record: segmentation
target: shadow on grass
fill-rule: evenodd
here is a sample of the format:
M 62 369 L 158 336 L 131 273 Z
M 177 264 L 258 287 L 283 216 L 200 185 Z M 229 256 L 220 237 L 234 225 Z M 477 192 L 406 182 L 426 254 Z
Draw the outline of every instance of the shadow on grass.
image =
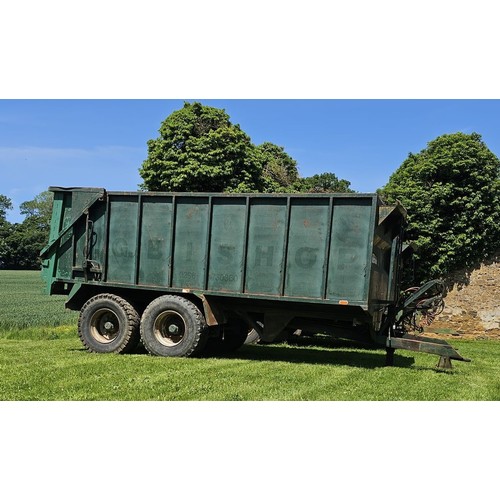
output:
M 256 345 L 254 346 L 245 346 L 233 354 L 225 357 L 232 359 L 264 361 L 278 361 L 296 363 L 331 365 L 339 365 L 371 369 L 385 366 L 385 350 L 368 349 L 364 347 L 354 346 L 339 346 L 321 349 L 321 350 L 310 348 L 305 346 L 275 345 Z M 395 354 L 394 359 L 394 366 L 399 367 L 411 367 L 414 363 L 414 358 Z
M 299 343 L 291 346 L 286 344 L 245 346 L 233 354 L 225 357 L 233 359 L 245 359 L 263 361 L 280 361 L 298 363 L 339 365 L 370 369 L 385 367 L 386 357 L 385 349 L 369 344 L 337 339 L 320 343 L 322 350 L 312 348 L 319 345 L 315 339 L 307 340 L 301 339 Z M 456 374 L 453 369 L 455 363 L 461 363 L 454 360 L 452 369 L 437 368 L 438 356 L 434 356 L 436 360 L 436 365 L 431 367 L 427 366 L 416 366 L 414 357 L 410 355 L 410 351 L 401 351 L 405 355 L 399 355 L 397 350 L 394 355 L 394 367 L 409 368 L 420 371 L 430 371 L 448 376 Z M 428 354 L 432 358 L 433 354 Z
M 324 365 L 339 365 L 372 369 L 385 366 L 385 350 L 372 346 L 350 341 L 336 340 L 325 341 L 314 339 L 301 339 L 293 344 L 245 345 L 235 352 L 230 354 L 214 353 L 203 353 L 200 358 L 207 359 L 226 359 L 268 361 L 278 361 L 296 363 Z M 394 356 L 394 367 L 411 367 L 415 361 L 413 357 L 401 356 L 396 352 Z M 137 348 L 131 353 L 123 355 L 150 355 L 141 343 Z M 88 352 L 85 347 L 68 349 L 74 352 Z

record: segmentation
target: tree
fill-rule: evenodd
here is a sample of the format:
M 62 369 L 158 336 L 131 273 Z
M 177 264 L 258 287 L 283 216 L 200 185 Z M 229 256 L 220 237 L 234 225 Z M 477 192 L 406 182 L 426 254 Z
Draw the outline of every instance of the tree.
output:
M 428 143 L 428 147 L 417 154 L 410 153 L 408 157 L 390 178 L 388 183 L 380 192 L 390 202 L 401 201 L 408 211 L 408 238 L 417 244 L 416 278 L 421 279 L 444 277 L 452 271 L 476 265 L 499 248 L 500 236 L 500 161 L 487 147 L 479 134 L 456 133 L 441 136 Z
M 284 148 L 269 142 L 265 142 L 256 148 L 261 166 L 262 183 L 264 192 L 289 192 L 295 190 L 294 185 L 299 180 L 299 173 L 297 167 L 297 162 L 285 152 Z
M 0 195 L 0 224 L 6 221 L 6 215 L 7 211 L 12 210 L 13 206 L 12 207 L 12 202 L 9 198 L 4 195 Z
M 6 242 L 11 230 L 11 225 L 6 219 L 7 211 L 13 209 L 12 203 L 10 199 L 4 195 L 0 195 L 0 268 L 5 267 L 6 255 L 8 250 L 8 246 Z
M 21 203 L 20 208 L 20 213 L 25 216 L 25 221 L 34 227 L 45 233 L 48 239 L 50 228 L 50 224 L 52 212 L 53 198 L 53 192 L 45 191 L 37 195 L 33 200 L 32 200 Z
M 25 217 L 22 223 L 10 224 L 4 225 L 4 229 L 0 228 L 2 235 L 0 246 L 0 261 L 2 261 L 2 266 L 11 269 L 39 269 L 41 264 L 39 256 L 40 251 L 48 240 L 50 228 L 50 221 L 52 209 L 52 193 L 46 191 L 38 195 L 32 200 L 24 202 L 20 206 L 20 211 Z
M 139 173 L 143 179 L 142 188 L 154 191 L 187 191 L 220 192 L 224 191 L 249 192 L 259 191 L 262 187 L 261 176 L 261 167 L 257 153 L 249 138 L 238 126 L 231 123 L 228 116 L 224 110 L 201 105 L 200 103 L 185 103 L 183 108 L 174 112 L 163 121 L 159 130 L 160 136 L 156 139 L 148 141 L 148 157 L 143 163 Z
M 139 171 L 143 181 L 141 188 L 154 191 L 249 192 L 350 192 L 348 180 L 339 180 L 333 173 L 326 173 L 303 179 L 299 177 L 296 160 L 286 153 L 283 147 L 267 142 L 256 147 L 238 125 L 232 125 L 226 111 L 196 103 L 185 103 L 182 109 L 175 111 L 162 122 L 158 138 L 148 141 L 148 155 Z
M 312 176 L 299 179 L 298 187 L 301 192 L 312 193 L 332 193 L 336 192 L 349 193 L 355 192 L 350 187 L 350 182 L 344 179 L 339 179 L 334 173 L 324 173 L 318 174 Z

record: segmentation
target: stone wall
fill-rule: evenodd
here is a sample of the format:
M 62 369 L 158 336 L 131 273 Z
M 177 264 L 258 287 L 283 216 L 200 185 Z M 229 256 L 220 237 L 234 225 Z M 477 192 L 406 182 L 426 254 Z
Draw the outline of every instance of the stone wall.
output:
M 445 298 L 445 309 L 428 330 L 431 332 L 448 333 L 465 337 L 486 338 L 500 338 L 500 254 L 470 273 L 462 272 L 450 277 L 450 282 L 455 282 Z

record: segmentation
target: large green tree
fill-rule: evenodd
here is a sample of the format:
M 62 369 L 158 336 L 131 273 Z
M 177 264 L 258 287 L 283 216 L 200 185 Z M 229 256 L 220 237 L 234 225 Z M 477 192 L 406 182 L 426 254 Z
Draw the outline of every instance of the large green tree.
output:
M 7 211 L 12 210 L 13 206 L 12 207 L 12 202 L 7 196 L 3 195 L 0 194 L 0 224 L 6 221 L 6 215 Z
M 37 228 L 45 234 L 46 234 L 48 241 L 48 234 L 50 230 L 50 224 L 52 212 L 53 198 L 53 192 L 45 191 L 37 195 L 32 200 L 21 203 L 20 208 L 20 213 L 26 217 L 24 221 Z
M 143 189 L 155 191 L 248 192 L 350 192 L 348 180 L 339 180 L 333 173 L 321 174 L 306 178 L 300 178 L 296 162 L 282 147 L 269 142 L 256 146 L 251 141 L 249 136 L 237 125 L 232 124 L 227 114 L 224 110 L 203 105 L 199 103 L 185 103 L 182 109 L 175 111 L 162 122 L 158 138 L 148 141 L 148 155 L 139 171 L 144 183 L 140 184 Z
M 148 141 L 148 155 L 140 170 L 140 174 L 143 180 L 142 187 L 154 191 L 187 191 L 220 192 L 224 191 L 249 192 L 260 191 L 262 187 L 261 174 L 262 169 L 258 154 L 249 137 L 238 126 L 231 123 L 227 114 L 224 110 L 203 105 L 199 103 L 185 103 L 183 108 L 174 112 L 165 119 L 161 125 L 158 138 Z
M 500 236 L 500 161 L 488 148 L 479 134 L 456 133 L 443 135 L 428 143 L 428 147 L 417 154 L 410 153 L 408 157 L 390 178 L 388 184 L 381 190 L 388 202 L 401 201 L 408 211 L 408 238 L 416 243 L 416 278 L 420 280 L 437 277 L 445 277 L 452 271 L 474 266 L 499 248 Z
M 8 197 L 4 195 L 0 195 L 0 268 L 5 267 L 8 249 L 7 240 L 9 236 L 11 229 L 12 225 L 6 220 L 6 216 L 7 212 L 13 208 L 12 201 Z
M 269 142 L 266 142 L 256 147 L 257 155 L 260 164 L 262 181 L 260 182 L 262 191 L 267 192 L 288 192 L 297 190 L 295 185 L 299 178 L 299 173 L 297 167 L 297 162 L 289 155 L 285 152 L 284 148 Z
M 48 192 L 43 192 L 35 197 L 33 200 L 27 201 L 20 205 L 20 212 L 25 217 L 23 222 L 13 224 L 7 223 L 2 226 L 0 221 L 0 231 L 2 231 L 0 249 L 0 259 L 2 262 L 2 266 L 11 269 L 39 269 L 41 264 L 39 256 L 40 250 L 47 244 L 50 228 L 50 222 L 52 207 L 52 193 Z
M 300 191 L 308 193 L 332 193 L 336 192 L 349 193 L 355 192 L 350 187 L 350 182 L 344 179 L 340 179 L 333 173 L 326 172 L 321 174 L 317 174 L 312 176 L 299 179 L 297 184 Z

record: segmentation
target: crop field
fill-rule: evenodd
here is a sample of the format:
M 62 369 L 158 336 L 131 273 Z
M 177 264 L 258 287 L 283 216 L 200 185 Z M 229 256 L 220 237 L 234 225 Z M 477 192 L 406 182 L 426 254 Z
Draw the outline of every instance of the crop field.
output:
M 44 332 L 51 332 L 53 336 L 59 331 L 68 330 L 67 326 L 76 324 L 77 314 L 64 308 L 65 297 L 59 296 L 49 296 L 43 293 L 44 284 L 41 278 L 41 273 L 34 271 L 0 271 L 0 338 L 19 338 L 20 334 L 29 336 L 31 331 L 38 336 Z
M 107 355 L 91 354 L 84 349 L 77 335 L 77 314 L 63 310 L 65 297 L 49 297 L 43 294 L 39 272 L 0 272 L 0 400 L 43 400 L 144 401 L 149 400 L 172 401 L 332 401 L 434 401 L 473 400 L 500 401 L 500 342 L 491 340 L 451 340 L 452 345 L 465 357 L 473 359 L 471 363 L 453 362 L 453 371 L 436 370 L 437 356 L 396 350 L 394 367 L 384 367 L 385 351 L 361 348 L 349 343 L 322 339 L 313 343 L 245 346 L 231 356 L 198 358 L 158 358 L 141 352 L 125 355 Z

